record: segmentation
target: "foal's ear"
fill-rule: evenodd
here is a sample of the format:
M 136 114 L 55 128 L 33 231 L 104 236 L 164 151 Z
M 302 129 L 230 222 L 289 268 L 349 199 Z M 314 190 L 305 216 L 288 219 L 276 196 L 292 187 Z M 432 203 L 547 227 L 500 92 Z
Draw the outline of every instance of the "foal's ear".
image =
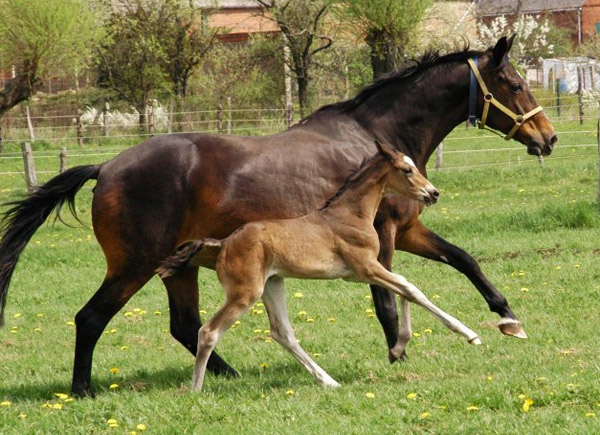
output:
M 511 48 L 513 44 L 516 34 L 512 34 L 509 39 L 505 36 L 500 38 L 493 49 L 493 57 L 497 65 L 501 65 Z
M 385 157 L 389 162 L 394 163 L 398 157 L 398 151 L 388 144 L 386 143 L 380 143 L 376 138 L 375 143 L 376 145 L 379 153 Z

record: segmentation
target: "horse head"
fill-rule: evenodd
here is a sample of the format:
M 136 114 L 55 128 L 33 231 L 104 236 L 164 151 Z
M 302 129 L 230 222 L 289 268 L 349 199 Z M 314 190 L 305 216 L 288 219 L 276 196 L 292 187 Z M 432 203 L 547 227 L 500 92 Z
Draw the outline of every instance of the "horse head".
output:
M 505 139 L 513 138 L 527 146 L 528 153 L 532 155 L 549 155 L 557 141 L 557 137 L 551 122 L 538 104 L 524 79 L 507 59 L 516 34 L 509 38 L 503 37 L 499 39 L 495 46 L 488 49 L 483 55 L 476 59 L 469 59 L 469 64 L 471 68 L 471 83 L 470 110 L 469 119 L 474 123 L 477 118 L 480 127 L 489 126 L 506 134 Z

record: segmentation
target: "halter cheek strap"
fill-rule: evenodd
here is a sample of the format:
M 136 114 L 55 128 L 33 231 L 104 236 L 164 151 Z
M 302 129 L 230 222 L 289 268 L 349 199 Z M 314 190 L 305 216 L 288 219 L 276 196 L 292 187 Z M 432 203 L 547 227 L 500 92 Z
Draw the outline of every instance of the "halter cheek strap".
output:
M 478 69 L 478 58 L 472 59 L 467 59 L 470 69 L 470 86 L 469 109 L 469 122 L 474 126 L 478 124 L 479 128 L 486 128 L 486 123 L 489 111 L 490 104 L 493 105 L 513 120 L 515 124 L 504 138 L 506 140 L 510 140 L 524 122 L 543 110 L 542 106 L 538 106 L 532 110 L 523 115 L 517 114 L 494 98 L 487 88 Z M 482 113 L 481 120 L 477 121 L 476 110 L 477 83 L 481 89 L 484 96 L 484 105 Z M 495 130 L 487 129 L 496 133 Z

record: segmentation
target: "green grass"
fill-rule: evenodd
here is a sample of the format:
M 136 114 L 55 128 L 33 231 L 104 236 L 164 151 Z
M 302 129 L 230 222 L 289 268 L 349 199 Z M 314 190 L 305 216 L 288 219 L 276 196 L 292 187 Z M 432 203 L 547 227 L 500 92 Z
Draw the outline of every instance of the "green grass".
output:
M 543 167 L 517 143 L 479 137 L 484 133 L 460 127 L 451 137 L 473 137 L 477 139 L 446 141 L 446 151 L 494 148 L 520 148 L 516 151 L 447 153 L 445 167 L 494 163 L 498 165 L 429 171 L 429 176 L 442 192 L 440 203 L 426 210 L 422 221 L 442 236 L 474 255 L 488 277 L 506 297 L 524 324 L 530 340 L 522 341 L 500 335 L 495 325 L 498 319 L 466 278 L 449 267 L 397 252 L 393 268 L 420 287 L 434 302 L 478 332 L 484 344 L 476 348 L 449 331 L 418 306 L 412 309 L 415 336 L 408 347 L 409 361 L 390 365 L 381 329 L 373 314 L 367 286 L 339 281 L 287 281 L 289 310 L 300 343 L 342 386 L 336 390 L 316 386 L 309 374 L 275 342 L 269 342 L 267 317 L 260 306 L 226 334 L 217 349 L 242 374 L 242 379 L 222 379 L 208 374 L 202 394 L 189 393 L 194 358 L 169 335 L 167 296 L 160 282 L 153 278 L 110 323 L 95 350 L 93 378 L 97 399 L 65 401 L 54 394 L 69 393 L 74 345 L 74 327 L 68 324 L 101 283 L 104 272 L 103 255 L 89 227 L 46 225 L 35 235 L 20 260 L 9 292 L 6 327 L 0 331 L 0 400 L 11 404 L 0 407 L 0 430 L 3 434 L 42 433 L 129 433 L 142 423 L 149 433 L 486 433 L 565 433 L 592 434 L 600 432 L 600 268 L 600 217 L 596 203 L 598 159 L 595 149 L 573 146 L 596 141 L 592 133 L 575 133 L 594 126 L 566 123 L 555 126 L 566 133 Z M 222 292 L 211 271 L 200 272 L 202 318 L 212 315 L 222 302 Z M 12 200 L 25 192 L 22 175 L 1 175 L 0 201 Z M 92 183 L 87 184 L 78 196 L 78 211 L 88 226 Z M 21 171 L 20 160 L 1 158 L 0 172 Z M 55 170 L 58 159 L 37 159 L 39 170 Z M 100 163 L 102 156 L 73 157 L 71 164 Z M 534 401 L 527 413 L 521 409 L 526 398 Z M 109 428 L 108 419 L 116 419 L 119 428 Z M 43 181 L 53 174 L 40 174 Z

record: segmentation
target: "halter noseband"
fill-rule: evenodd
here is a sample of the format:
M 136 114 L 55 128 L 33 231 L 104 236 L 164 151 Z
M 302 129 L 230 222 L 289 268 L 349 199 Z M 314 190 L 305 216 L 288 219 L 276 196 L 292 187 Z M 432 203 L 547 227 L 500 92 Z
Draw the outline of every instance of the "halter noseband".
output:
M 513 120 L 515 124 L 511 130 L 504 137 L 505 140 L 510 140 L 524 122 L 543 110 L 542 106 L 538 106 L 524 115 L 518 115 L 498 101 L 488 90 L 477 67 L 478 61 L 477 57 L 473 59 L 469 58 L 467 61 L 470 67 L 470 86 L 469 109 L 469 121 L 473 126 L 477 125 L 481 129 L 485 128 L 497 134 L 502 135 L 489 128 L 486 128 L 486 123 L 490 104 L 493 105 Z M 476 112 L 477 82 L 484 96 L 484 105 L 481 120 L 477 120 Z

